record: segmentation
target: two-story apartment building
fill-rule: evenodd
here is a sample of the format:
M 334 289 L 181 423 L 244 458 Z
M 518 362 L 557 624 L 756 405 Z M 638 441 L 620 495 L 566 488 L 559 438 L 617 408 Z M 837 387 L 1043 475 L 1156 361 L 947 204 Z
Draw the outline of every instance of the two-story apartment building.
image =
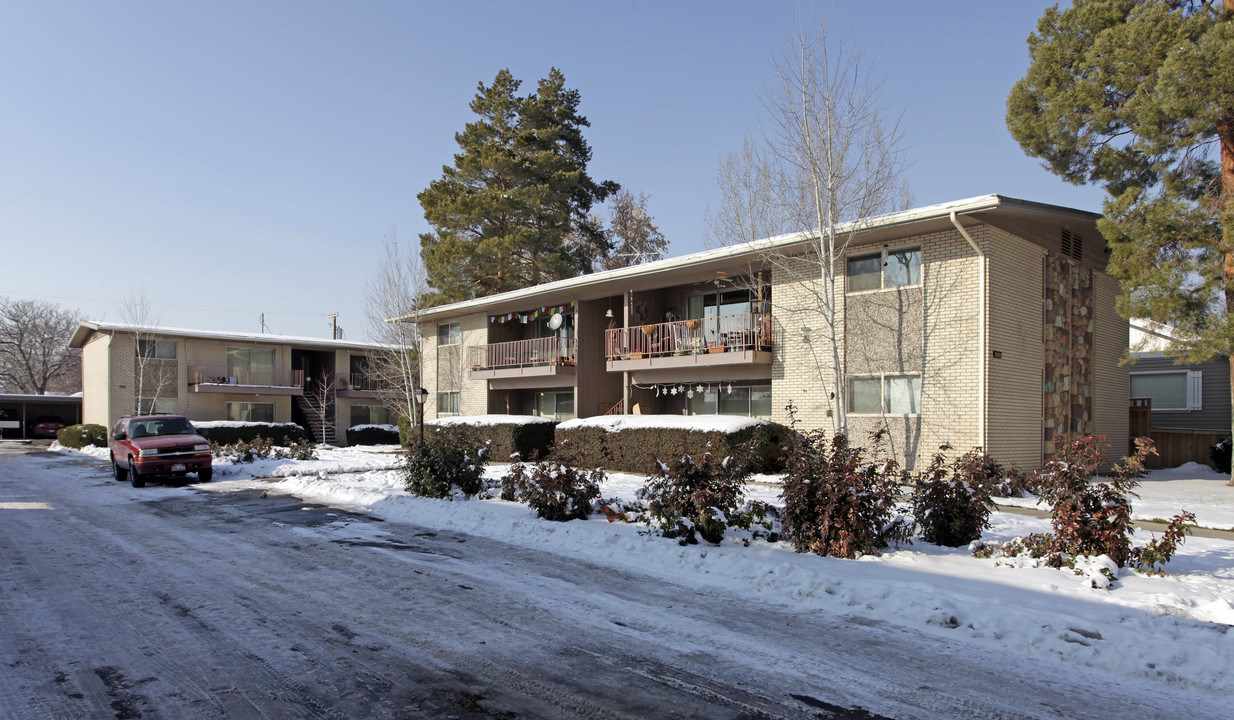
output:
M 375 345 L 355 342 L 265 334 L 207 331 L 165 327 L 138 328 L 122 323 L 88 321 L 80 324 L 69 345 L 82 350 L 83 394 L 82 421 L 111 427 L 119 417 L 139 411 L 181 414 L 194 421 L 294 422 L 306 428 L 317 441 L 336 443 L 345 440 L 345 430 L 353 425 L 394 423 L 381 400 L 380 389 L 366 371 Z
M 1128 323 L 1113 310 L 1118 285 L 1105 271 L 1107 253 L 1093 213 L 992 195 L 885 215 L 841 228 L 846 248 L 836 267 L 835 352 L 820 300 L 820 269 L 807 236 L 789 235 L 591 275 L 438 307 L 419 313 L 422 334 L 427 417 L 492 413 L 532 414 L 566 418 L 612 413 L 749 415 L 788 423 L 790 404 L 800 427 L 833 429 L 841 406 L 834 390 L 839 376 L 850 436 L 862 443 L 867 431 L 886 425 L 893 453 L 911 468 L 947 444 L 959 452 L 980 445 L 1006 464 L 1038 466 L 1058 433 L 1108 434 L 1116 454 L 1126 452 L 1128 373 L 1118 362 L 1128 343 Z

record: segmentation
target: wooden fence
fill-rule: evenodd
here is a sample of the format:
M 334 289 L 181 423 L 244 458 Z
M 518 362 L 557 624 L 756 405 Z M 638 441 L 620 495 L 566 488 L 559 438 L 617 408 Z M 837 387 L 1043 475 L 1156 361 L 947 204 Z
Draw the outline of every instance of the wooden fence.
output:
M 1185 430 L 1154 429 L 1150 429 L 1149 436 L 1155 443 L 1158 455 L 1151 458 L 1147 464 L 1151 467 L 1173 468 L 1188 462 L 1195 462 L 1203 464 L 1211 464 L 1210 451 L 1211 447 L 1228 436 L 1229 432 L 1220 432 Z

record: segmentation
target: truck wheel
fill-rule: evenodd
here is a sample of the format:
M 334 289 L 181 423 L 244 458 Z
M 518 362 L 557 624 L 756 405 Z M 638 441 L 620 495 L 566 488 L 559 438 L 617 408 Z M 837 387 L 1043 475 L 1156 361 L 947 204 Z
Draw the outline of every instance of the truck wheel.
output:
M 145 486 L 145 480 L 139 476 L 139 475 L 134 464 L 130 457 L 130 462 L 129 477 L 132 487 L 137 488 L 141 488 Z
M 111 467 L 113 478 L 120 483 L 127 479 L 128 471 L 120 467 L 116 462 L 114 456 L 111 459 Z

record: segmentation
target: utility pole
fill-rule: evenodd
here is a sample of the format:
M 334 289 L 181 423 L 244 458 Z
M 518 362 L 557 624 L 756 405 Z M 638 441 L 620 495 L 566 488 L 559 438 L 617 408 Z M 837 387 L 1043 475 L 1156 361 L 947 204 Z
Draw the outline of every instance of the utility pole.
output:
M 332 320 L 332 339 L 338 339 L 338 331 L 337 318 L 339 314 L 338 312 L 330 314 L 326 316 Z

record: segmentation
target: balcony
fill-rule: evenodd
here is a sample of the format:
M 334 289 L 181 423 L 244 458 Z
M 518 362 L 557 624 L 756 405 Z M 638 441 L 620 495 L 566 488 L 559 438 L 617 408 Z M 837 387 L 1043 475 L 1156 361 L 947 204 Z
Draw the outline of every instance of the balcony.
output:
M 546 376 L 573 375 L 575 371 L 575 342 L 573 338 L 548 337 L 542 338 L 496 343 L 468 348 L 469 379 L 491 379 Z
M 659 369 L 758 364 L 771 364 L 771 315 L 761 313 L 742 313 L 697 319 L 683 320 L 607 330 L 605 336 L 607 369 L 614 372 Z
M 226 366 L 206 365 L 190 365 L 188 369 L 188 384 L 191 392 L 203 392 L 229 394 L 302 395 L 304 379 L 302 370 L 263 368 L 230 368 Z
M 382 391 L 390 388 L 390 383 L 363 373 L 351 373 L 349 374 L 338 374 L 334 376 L 335 391 L 338 397 L 353 398 L 364 398 L 375 399 L 380 397 Z

